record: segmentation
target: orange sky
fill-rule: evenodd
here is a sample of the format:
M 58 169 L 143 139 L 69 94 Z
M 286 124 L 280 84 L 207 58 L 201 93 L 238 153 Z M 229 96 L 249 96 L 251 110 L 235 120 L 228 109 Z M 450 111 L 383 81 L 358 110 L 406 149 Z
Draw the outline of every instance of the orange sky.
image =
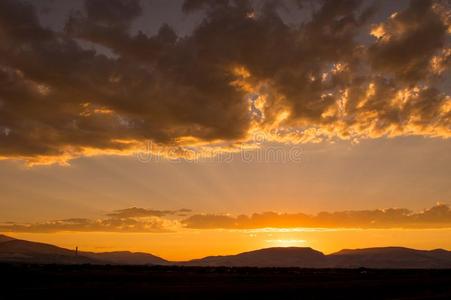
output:
M 343 229 L 329 230 L 307 230 L 299 229 L 294 232 L 284 232 L 267 230 L 267 232 L 250 231 L 212 230 L 199 231 L 191 230 L 175 233 L 159 233 L 155 234 L 143 233 L 63 233 L 42 234 L 6 233 L 17 238 L 54 244 L 65 248 L 74 249 L 77 245 L 81 251 L 93 251 L 98 252 L 124 250 L 146 252 L 171 260 L 184 260 L 198 258 L 211 255 L 220 255 L 233 254 L 262 248 L 291 246 L 310 247 L 325 253 L 331 253 L 346 248 L 361 248 L 383 246 L 401 246 L 419 249 L 434 249 L 438 248 L 451 249 L 451 229 L 432 229 L 412 230 L 390 229 L 381 230 L 371 229 L 365 230 Z
M 450 4 L 445 1 L 320 1 L 303 6 L 300 1 L 175 1 L 104 0 L 20 1 L 0 0 L 0 208 L 0 231 L 12 236 L 94 251 L 126 250 L 150 252 L 168 259 L 183 259 L 276 246 L 308 246 L 328 253 L 345 248 L 380 246 L 406 246 L 425 249 L 450 247 L 451 205 L 451 33 Z

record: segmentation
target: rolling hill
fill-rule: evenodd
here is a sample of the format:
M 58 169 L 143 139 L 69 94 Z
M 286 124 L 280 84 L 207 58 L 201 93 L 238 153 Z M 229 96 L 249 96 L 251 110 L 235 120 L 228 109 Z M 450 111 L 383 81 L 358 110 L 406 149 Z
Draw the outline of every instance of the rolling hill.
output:
M 79 252 L 77 255 L 74 250 L 67 249 L 48 244 L 15 239 L 0 234 L 0 262 L 17 262 L 30 263 L 53 264 L 109 264 L 132 265 L 163 265 L 168 263 L 166 260 L 150 254 L 144 253 L 137 253 L 125 251 L 121 252 L 105 252 L 101 253 L 87 252 Z
M 311 248 L 297 247 L 288 247 L 286 248 L 279 247 L 275 248 L 270 248 L 241 253 L 236 255 L 224 256 L 211 256 L 182 263 L 182 264 L 192 266 L 230 266 L 237 267 L 241 266 L 260 267 L 295 267 L 314 268 L 327 267 L 327 257 L 322 253 Z
M 408 268 L 429 269 L 438 269 L 451 268 L 451 251 L 441 249 L 429 250 L 419 250 L 401 247 L 386 247 L 355 249 L 345 249 L 335 253 L 327 255 L 314 249 L 305 247 L 269 248 L 240 253 L 235 255 L 217 256 L 212 256 L 186 261 L 172 262 L 148 253 L 123 251 L 98 253 L 92 252 L 77 252 L 48 244 L 15 239 L 0 234 L 0 262 L 51 264 L 94 264 L 103 265 L 107 264 L 124 265 L 165 265 L 231 267 L 289 267 L 312 268 L 357 268 L 361 267 L 385 269 L 404 269 Z
M 342 268 L 368 267 L 369 268 L 429 268 L 433 269 L 440 268 L 451 268 L 451 252 L 442 249 L 430 250 L 418 250 L 401 247 L 380 247 L 376 248 L 356 249 L 345 249 L 328 256 L 330 263 L 333 267 Z

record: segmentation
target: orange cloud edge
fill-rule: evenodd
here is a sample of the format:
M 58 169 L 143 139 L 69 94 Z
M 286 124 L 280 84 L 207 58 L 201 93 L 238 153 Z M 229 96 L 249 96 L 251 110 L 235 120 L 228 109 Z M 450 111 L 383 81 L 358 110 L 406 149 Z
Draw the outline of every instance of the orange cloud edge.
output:
M 188 209 L 170 210 L 159 210 L 139 208 L 134 207 L 115 211 L 97 219 L 75 218 L 29 223 L 6 222 L 0 223 L 0 231 L 4 232 L 31 233 L 84 232 L 112 232 L 135 233 L 168 233 L 189 230 L 223 229 L 228 230 L 265 230 L 269 228 L 276 230 L 291 230 L 304 228 L 306 230 L 322 229 L 326 230 L 343 229 L 416 229 L 451 228 L 451 209 L 448 204 L 438 203 L 430 208 L 416 212 L 403 208 L 395 208 L 368 210 L 355 210 L 331 212 L 321 212 L 315 215 L 300 213 L 280 213 L 272 212 L 254 213 L 250 215 L 211 214 L 196 213 Z

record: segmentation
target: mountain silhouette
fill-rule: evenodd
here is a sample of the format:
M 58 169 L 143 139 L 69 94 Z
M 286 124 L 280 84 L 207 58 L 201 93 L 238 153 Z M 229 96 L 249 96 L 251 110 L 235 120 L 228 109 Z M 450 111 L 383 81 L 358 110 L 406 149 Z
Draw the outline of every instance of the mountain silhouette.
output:
M 135 265 L 164 265 L 169 263 L 166 260 L 150 254 L 144 253 L 135 253 L 127 251 L 119 252 L 106 252 L 102 253 L 86 252 L 81 252 L 75 253 L 75 251 L 48 244 L 16 239 L 14 239 L 0 234 L 0 261 L 5 262 L 21 262 L 30 263 L 53 264 L 112 264 Z
M 401 247 L 378 247 L 376 248 L 354 249 L 345 249 L 328 256 L 331 265 L 335 267 L 344 268 L 366 267 L 371 268 L 451 268 L 451 252 L 442 249 L 430 250 L 418 250 Z
M 278 247 L 274 248 L 269 248 L 246 252 L 235 255 L 223 256 L 211 256 L 200 259 L 193 260 L 183 263 L 184 265 L 197 266 L 239 266 L 262 267 L 297 267 L 312 268 L 327 267 L 327 259 L 324 254 L 311 248 L 297 247 Z
M 327 255 L 311 248 L 303 247 L 283 247 L 269 248 L 240 253 L 235 255 L 212 256 L 186 261 L 172 262 L 148 253 L 123 251 L 97 253 L 93 252 L 78 252 L 48 244 L 16 239 L 0 234 L 0 262 L 32 263 L 43 264 L 97 264 L 136 265 L 171 265 L 194 266 L 259 267 L 289 267 L 312 268 L 361 268 L 400 269 L 411 268 L 434 269 L 451 268 L 451 251 L 441 249 L 429 250 L 419 250 L 401 247 L 384 247 L 357 249 L 345 249 L 335 253 Z
M 0 234 L 0 243 L 12 240 L 14 240 L 14 238 L 9 237 L 5 235 Z
M 80 252 L 80 255 L 93 259 L 107 263 L 113 264 L 132 265 L 167 265 L 171 263 L 166 260 L 152 254 L 140 252 L 120 251 L 116 251 L 114 252 L 103 252 L 99 253 L 89 252 Z
M 15 239 L 6 240 L 2 238 L 3 242 L 0 242 L 0 261 L 7 262 L 23 262 L 30 263 L 53 264 L 72 264 L 95 263 L 98 261 L 87 257 L 75 255 L 75 252 L 70 250 L 48 244 Z

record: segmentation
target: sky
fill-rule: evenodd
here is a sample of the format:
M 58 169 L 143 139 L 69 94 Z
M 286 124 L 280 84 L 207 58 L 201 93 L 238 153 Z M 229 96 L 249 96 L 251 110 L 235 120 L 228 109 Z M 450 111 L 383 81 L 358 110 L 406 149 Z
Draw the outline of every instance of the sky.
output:
M 143 0 L 5 0 L 0 2 L 0 231 L 11 236 L 92 251 L 131 250 L 149 252 L 170 259 L 187 259 L 278 246 L 310 247 L 329 253 L 345 248 L 384 246 L 405 246 L 423 249 L 451 248 L 451 76 L 451 2 L 442 0 L 434 1 L 283 0 L 279 1 L 187 0 L 183 1 Z

